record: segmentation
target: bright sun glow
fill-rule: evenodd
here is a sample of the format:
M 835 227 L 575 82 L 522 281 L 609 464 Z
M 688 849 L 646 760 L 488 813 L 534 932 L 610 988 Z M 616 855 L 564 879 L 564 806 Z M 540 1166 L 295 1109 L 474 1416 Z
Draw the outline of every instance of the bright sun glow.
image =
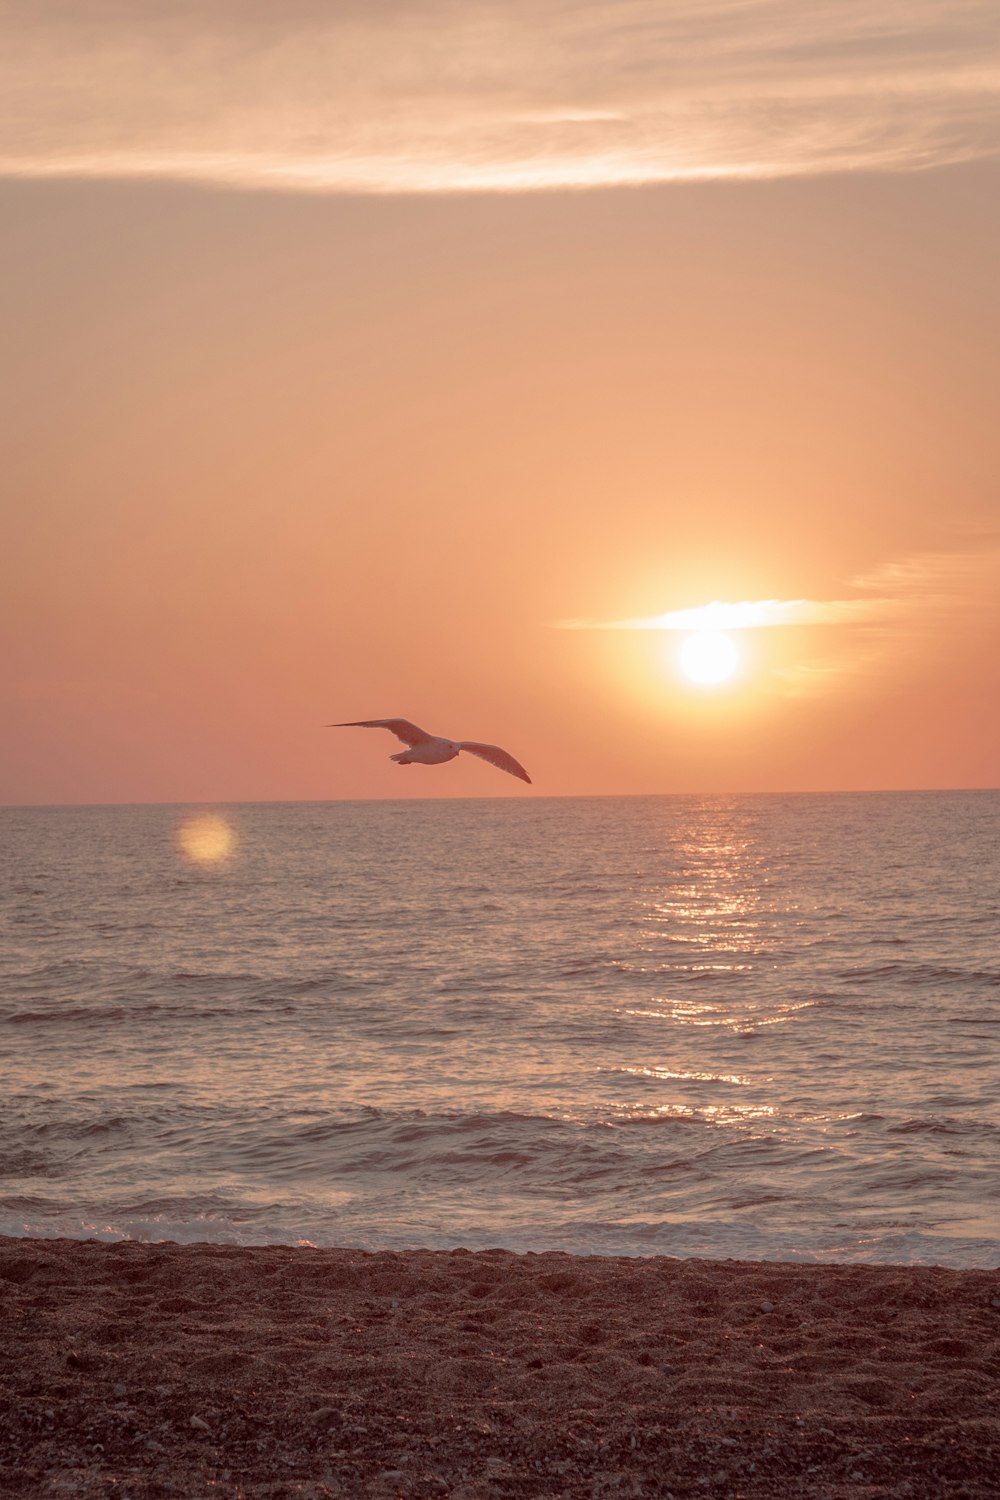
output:
M 733 675 L 739 663 L 739 653 L 734 642 L 730 636 L 720 631 L 710 630 L 699 630 L 687 636 L 680 647 L 679 658 L 682 671 L 692 681 L 700 685 L 710 686 L 722 683 Z
M 235 833 L 229 824 L 216 814 L 197 814 L 186 819 L 177 829 L 177 841 L 181 850 L 188 858 L 197 863 L 217 863 L 227 858 L 235 846 Z

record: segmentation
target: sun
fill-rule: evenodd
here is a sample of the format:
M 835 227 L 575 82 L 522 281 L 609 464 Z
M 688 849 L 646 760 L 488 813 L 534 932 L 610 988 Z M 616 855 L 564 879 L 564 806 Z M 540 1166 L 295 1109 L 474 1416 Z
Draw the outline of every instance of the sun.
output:
M 740 658 L 739 651 L 731 636 L 723 632 L 714 630 L 698 630 L 686 636 L 680 648 L 679 655 L 681 670 L 688 679 L 701 686 L 713 686 L 721 684 L 733 676 L 739 664 Z

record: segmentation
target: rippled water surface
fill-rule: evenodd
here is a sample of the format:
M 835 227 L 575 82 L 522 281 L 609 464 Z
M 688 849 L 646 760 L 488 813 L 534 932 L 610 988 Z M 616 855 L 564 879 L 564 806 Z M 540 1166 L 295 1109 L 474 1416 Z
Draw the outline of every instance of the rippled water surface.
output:
M 391 1247 L 413 1245 L 998 1265 L 1000 1253 L 1000 793 L 285 804 L 221 807 L 207 823 L 196 810 L 161 807 L 1 810 L 0 1232 Z

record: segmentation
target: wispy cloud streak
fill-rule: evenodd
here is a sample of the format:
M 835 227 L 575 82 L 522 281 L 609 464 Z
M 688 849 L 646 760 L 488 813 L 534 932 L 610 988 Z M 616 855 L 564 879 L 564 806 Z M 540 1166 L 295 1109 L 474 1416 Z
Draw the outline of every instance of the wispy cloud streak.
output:
M 381 4 L 218 0 L 120 3 L 116 0 L 23 0 L 0 7 L 0 172 L 23 176 L 137 176 L 216 181 L 244 187 L 375 192 L 507 190 L 730 177 L 764 177 L 861 169 L 906 170 L 1000 153 L 1000 42 L 992 0 L 806 0 L 681 0 L 668 7 L 655 0 L 533 0 L 533 4 L 468 0 L 381 0 Z
M 657 615 L 612 621 L 569 620 L 557 622 L 557 628 L 575 630 L 636 630 L 669 631 L 727 630 L 795 625 L 822 625 L 862 623 L 884 618 L 897 607 L 892 599 L 864 599 L 817 601 L 802 599 L 785 601 L 771 600 L 728 602 L 714 601 L 706 605 L 672 611 Z

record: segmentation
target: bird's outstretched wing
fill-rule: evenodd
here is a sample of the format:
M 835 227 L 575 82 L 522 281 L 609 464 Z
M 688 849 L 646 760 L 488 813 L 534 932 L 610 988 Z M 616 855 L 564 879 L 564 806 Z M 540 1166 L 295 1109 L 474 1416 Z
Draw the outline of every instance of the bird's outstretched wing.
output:
M 502 748 L 494 745 L 465 741 L 459 742 L 461 750 L 471 753 L 487 761 L 497 768 L 507 772 L 531 784 L 530 776 L 514 757 Z
M 387 729 L 403 743 L 409 747 L 433 741 L 434 737 L 411 722 L 404 719 L 395 718 L 370 721 L 350 721 L 346 723 L 331 724 L 324 727 L 375 727 Z

